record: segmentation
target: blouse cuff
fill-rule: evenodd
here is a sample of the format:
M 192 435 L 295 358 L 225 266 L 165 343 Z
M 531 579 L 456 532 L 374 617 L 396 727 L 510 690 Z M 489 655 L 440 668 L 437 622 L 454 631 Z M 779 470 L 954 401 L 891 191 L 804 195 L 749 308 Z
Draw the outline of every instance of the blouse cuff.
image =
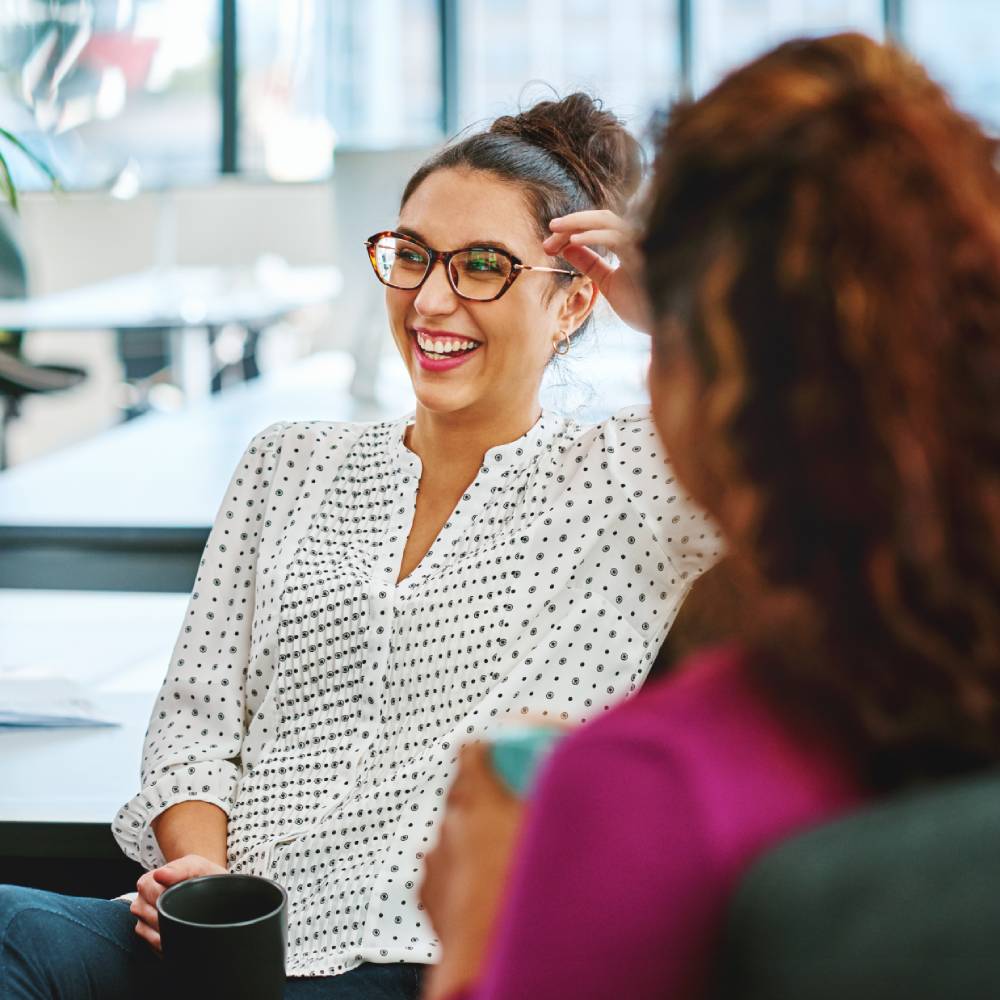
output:
M 125 855 L 149 870 L 162 866 L 166 861 L 157 841 L 151 825 L 153 820 L 171 806 L 186 801 L 203 801 L 217 806 L 229 815 L 234 801 L 239 772 L 236 765 L 227 760 L 213 760 L 177 765 L 151 784 L 146 786 L 119 811 L 112 824 L 113 835 Z

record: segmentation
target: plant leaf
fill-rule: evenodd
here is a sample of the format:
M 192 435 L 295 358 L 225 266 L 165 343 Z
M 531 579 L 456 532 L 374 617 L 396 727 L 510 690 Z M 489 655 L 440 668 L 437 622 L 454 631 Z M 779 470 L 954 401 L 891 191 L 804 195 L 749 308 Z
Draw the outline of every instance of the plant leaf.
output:
M 16 136 L 6 129 L 0 127 L 0 136 L 18 149 L 42 172 L 47 176 L 52 186 L 61 191 L 62 187 L 58 177 L 53 170 L 45 161 L 32 151 Z M 2 169 L 8 179 L 11 177 L 5 163 Z
M 19 209 L 17 191 L 12 178 L 9 167 L 4 156 L 0 152 L 0 193 L 9 201 L 12 208 L 16 213 Z

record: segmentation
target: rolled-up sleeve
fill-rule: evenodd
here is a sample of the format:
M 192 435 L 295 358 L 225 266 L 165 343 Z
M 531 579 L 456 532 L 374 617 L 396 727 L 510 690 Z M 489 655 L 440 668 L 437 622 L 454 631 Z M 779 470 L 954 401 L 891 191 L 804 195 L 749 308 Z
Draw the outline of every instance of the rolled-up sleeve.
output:
M 113 834 L 124 853 L 149 869 L 165 863 L 150 823 L 171 805 L 192 800 L 210 802 L 230 813 L 241 772 L 240 752 L 245 734 L 245 708 L 258 552 L 268 522 L 269 503 L 285 424 L 278 423 L 259 433 L 246 449 L 229 484 L 206 545 L 182 627 L 172 653 L 166 677 L 153 706 L 142 755 L 140 791 L 122 807 L 112 823 Z

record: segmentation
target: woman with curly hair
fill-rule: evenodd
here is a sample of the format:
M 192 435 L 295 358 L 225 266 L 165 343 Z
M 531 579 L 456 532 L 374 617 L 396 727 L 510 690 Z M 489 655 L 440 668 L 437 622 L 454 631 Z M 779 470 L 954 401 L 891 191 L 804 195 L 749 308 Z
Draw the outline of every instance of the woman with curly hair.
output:
M 661 138 L 642 244 L 655 345 L 650 380 L 656 424 L 686 488 L 715 516 L 752 595 L 750 626 L 737 644 L 694 655 L 679 672 L 560 744 L 544 769 L 527 816 L 504 910 L 493 920 L 521 810 L 494 778 L 482 748 L 467 749 L 423 893 L 444 948 L 427 996 L 497 1000 L 519 997 L 700 997 L 707 989 L 709 962 L 730 891 L 752 860 L 778 841 L 896 790 L 996 766 L 1000 755 L 1000 184 L 996 145 L 903 53 L 855 34 L 786 43 L 729 76 L 703 99 L 674 109 Z

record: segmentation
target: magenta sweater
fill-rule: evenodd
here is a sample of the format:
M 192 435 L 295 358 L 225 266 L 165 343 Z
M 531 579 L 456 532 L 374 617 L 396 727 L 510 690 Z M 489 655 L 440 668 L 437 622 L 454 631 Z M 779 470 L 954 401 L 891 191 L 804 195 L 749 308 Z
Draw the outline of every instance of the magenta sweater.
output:
M 863 800 L 844 764 L 827 751 L 795 740 L 749 687 L 736 648 L 726 647 L 697 655 L 686 662 L 677 674 L 649 686 L 631 701 L 564 739 L 544 769 L 529 813 L 494 946 L 479 984 L 460 1000 L 509 1000 L 693 998 L 703 995 L 715 943 L 731 890 L 752 859 L 788 835 L 846 812 Z

